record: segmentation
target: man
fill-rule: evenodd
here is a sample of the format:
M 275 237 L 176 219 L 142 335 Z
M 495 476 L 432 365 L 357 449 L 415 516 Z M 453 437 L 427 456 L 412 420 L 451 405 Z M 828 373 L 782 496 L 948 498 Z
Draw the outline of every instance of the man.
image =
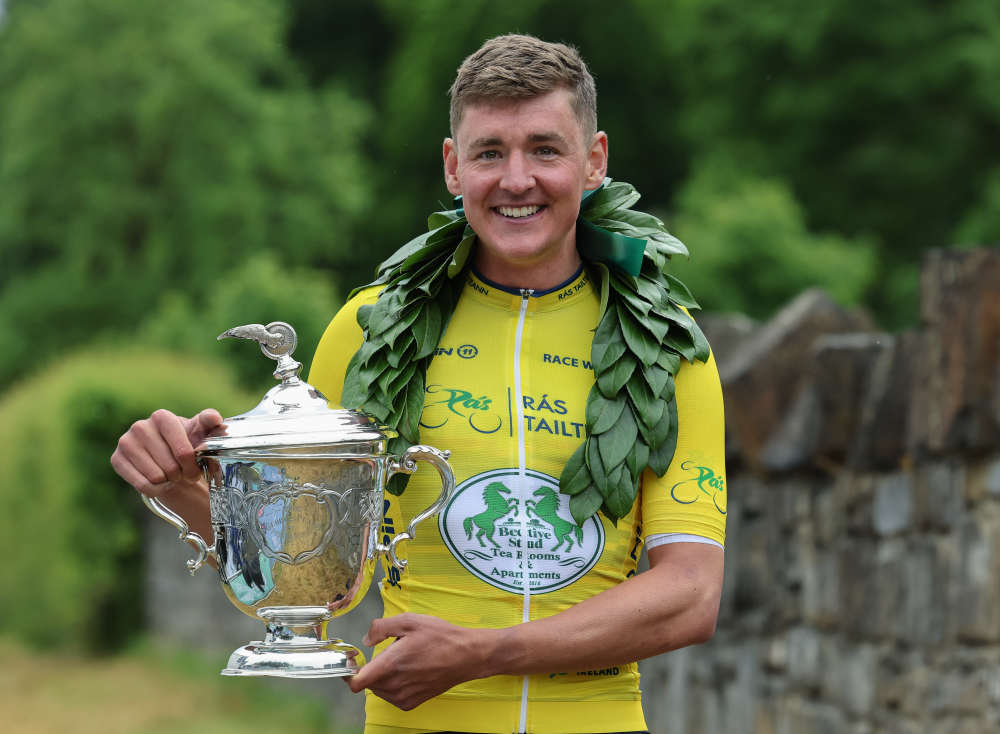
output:
M 382 585 L 387 616 L 372 623 L 364 643 L 377 646 L 375 657 L 349 682 L 353 691 L 368 690 L 366 732 L 637 732 L 645 729 L 634 661 L 705 640 L 714 633 L 722 583 L 725 516 L 721 391 L 713 359 L 685 363 L 676 373 L 676 451 L 662 478 L 645 469 L 638 499 L 613 523 L 604 511 L 573 524 L 558 478 L 595 422 L 585 414 L 595 380 L 591 348 L 603 311 L 601 288 L 591 276 L 597 266 L 580 258 L 581 199 L 604 185 L 608 159 L 608 137 L 596 128 L 596 96 L 592 78 L 575 50 L 522 35 L 492 39 L 463 63 L 452 89 L 452 135 L 443 142 L 444 177 L 475 237 L 469 266 L 458 275 L 458 299 L 423 381 L 420 440 L 451 451 L 458 487 L 436 528 L 422 529 L 406 549 L 410 563 L 402 577 L 390 575 Z M 125 434 L 111 460 L 118 472 L 141 491 L 160 496 L 207 534 L 206 489 L 198 481 L 192 446 L 222 421 L 214 410 L 186 420 L 160 410 Z M 348 362 L 373 330 L 360 328 L 385 290 L 379 285 L 357 293 L 334 319 L 318 348 L 309 379 L 335 403 L 356 365 Z M 391 497 L 386 523 L 399 527 L 430 502 L 436 480 L 416 474 L 400 497 Z M 645 538 L 650 569 L 636 575 L 636 557 Z

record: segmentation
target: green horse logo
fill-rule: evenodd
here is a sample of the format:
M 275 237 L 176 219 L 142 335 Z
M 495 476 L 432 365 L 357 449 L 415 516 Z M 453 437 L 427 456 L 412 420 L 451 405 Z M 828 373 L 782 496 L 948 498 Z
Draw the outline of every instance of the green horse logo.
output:
M 481 547 L 486 548 L 483 538 L 485 537 L 495 548 L 501 547 L 493 538 L 496 523 L 517 507 L 518 503 L 516 499 L 505 496 L 511 494 L 511 490 L 499 482 L 492 482 L 483 491 L 483 500 L 486 504 L 486 508 L 482 513 L 464 518 L 463 525 L 468 540 L 472 540 L 474 527 L 478 527 L 476 537 Z
M 578 547 L 583 541 L 583 528 L 576 524 L 564 519 L 557 514 L 559 503 L 556 492 L 553 488 L 543 486 L 536 490 L 533 495 L 542 499 L 536 500 L 526 500 L 525 505 L 528 514 L 533 515 L 550 526 L 557 540 L 557 544 L 549 550 L 554 551 L 565 543 L 565 550 L 570 550 L 574 544 L 571 535 L 575 536 Z

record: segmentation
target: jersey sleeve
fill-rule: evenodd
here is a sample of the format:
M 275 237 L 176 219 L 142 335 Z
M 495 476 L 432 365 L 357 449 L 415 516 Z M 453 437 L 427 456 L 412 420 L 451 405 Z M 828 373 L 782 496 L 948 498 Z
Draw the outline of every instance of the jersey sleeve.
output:
M 374 303 L 381 289 L 373 287 L 364 289 L 348 301 L 334 317 L 326 329 L 315 352 L 308 376 L 308 382 L 322 392 L 332 404 L 340 405 L 347 364 L 362 344 L 363 332 L 357 321 L 357 311 L 361 306 Z
M 678 419 L 678 434 L 674 458 L 663 477 L 658 477 L 649 469 L 644 470 L 642 490 L 642 532 L 649 545 L 676 540 L 695 540 L 702 538 L 724 545 L 727 503 L 725 464 L 725 430 L 722 391 L 714 354 L 710 354 L 707 362 L 683 363 L 675 379 L 675 395 Z

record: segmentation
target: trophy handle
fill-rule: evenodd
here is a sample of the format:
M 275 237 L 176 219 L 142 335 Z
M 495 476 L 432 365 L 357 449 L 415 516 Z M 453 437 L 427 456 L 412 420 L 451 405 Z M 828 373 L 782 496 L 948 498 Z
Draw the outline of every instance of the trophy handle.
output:
M 219 563 L 214 547 L 210 548 L 199 534 L 191 530 L 185 520 L 179 515 L 171 510 L 156 498 L 141 494 L 142 500 L 152 513 L 165 521 L 179 531 L 179 538 L 183 541 L 188 541 L 194 545 L 198 554 L 195 558 L 187 561 L 186 565 L 192 576 L 210 558 Z
M 393 457 L 389 461 L 387 478 L 398 473 L 413 474 L 417 469 L 416 461 L 423 460 L 429 462 L 436 468 L 441 478 L 442 486 L 441 494 L 433 504 L 413 518 L 405 531 L 396 535 L 387 546 L 379 544 L 377 550 L 388 554 L 390 560 L 395 567 L 401 570 L 406 568 L 407 560 L 397 558 L 396 549 L 401 541 L 414 539 L 416 525 L 431 516 L 439 513 L 450 499 L 455 487 L 455 477 L 448 461 L 451 451 L 442 451 L 426 445 L 410 446 L 399 458 Z

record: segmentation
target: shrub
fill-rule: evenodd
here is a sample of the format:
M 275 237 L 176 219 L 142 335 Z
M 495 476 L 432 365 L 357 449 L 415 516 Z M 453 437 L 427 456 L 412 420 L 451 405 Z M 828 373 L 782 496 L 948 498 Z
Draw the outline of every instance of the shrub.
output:
M 135 492 L 116 475 L 108 462 L 118 437 L 136 420 L 163 406 L 187 416 L 205 407 L 215 407 L 226 415 L 243 412 L 254 405 L 255 399 L 235 388 L 232 374 L 217 364 L 135 349 L 100 348 L 74 354 L 49 369 L 18 384 L 0 399 L 0 441 L 7 459 L 0 485 L 0 605 L 5 611 L 5 631 L 33 644 L 113 650 L 142 628 L 143 611 L 141 526 L 146 511 Z

